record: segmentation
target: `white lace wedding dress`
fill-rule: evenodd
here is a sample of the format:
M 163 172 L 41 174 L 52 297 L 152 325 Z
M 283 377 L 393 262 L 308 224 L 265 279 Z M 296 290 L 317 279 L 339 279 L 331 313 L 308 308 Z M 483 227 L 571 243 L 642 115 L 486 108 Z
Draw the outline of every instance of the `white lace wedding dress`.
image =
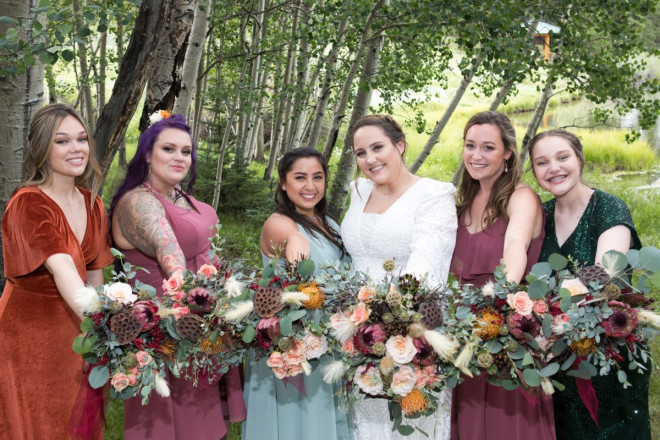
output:
M 351 183 L 351 202 L 341 226 L 342 239 L 356 269 L 367 273 L 375 280 L 382 279 L 385 273 L 382 264 L 385 259 L 392 258 L 396 263 L 395 273 L 409 273 L 419 276 L 428 274 L 427 282 L 435 286 L 446 282 L 455 243 L 457 224 L 453 185 L 426 178 L 419 179 L 383 214 L 364 213 L 364 208 L 375 185 L 369 179 L 360 178 Z M 426 439 L 424 435 L 417 431 L 410 436 L 404 437 L 393 431 L 386 399 L 363 399 L 352 407 L 355 440 Z M 450 436 L 450 419 L 451 393 L 445 389 L 438 397 L 438 409 L 433 415 L 412 420 L 413 424 L 426 433 L 432 440 L 448 440 Z

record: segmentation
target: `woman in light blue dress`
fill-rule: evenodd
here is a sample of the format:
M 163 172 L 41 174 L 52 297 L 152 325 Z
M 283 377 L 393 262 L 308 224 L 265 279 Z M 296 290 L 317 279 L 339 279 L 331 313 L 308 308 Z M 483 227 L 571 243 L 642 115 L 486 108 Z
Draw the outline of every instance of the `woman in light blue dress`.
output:
M 327 215 L 327 201 L 325 195 L 328 171 L 327 163 L 317 150 L 310 148 L 300 148 L 288 152 L 281 158 L 278 169 L 279 179 L 276 195 L 277 209 L 265 222 L 261 236 L 261 249 L 264 266 L 275 256 L 281 256 L 291 263 L 308 257 L 315 262 L 317 272 L 322 264 L 348 258 L 340 238 L 338 224 Z M 298 439 L 333 440 L 351 440 L 350 418 L 337 395 L 339 387 L 323 383 L 321 371 L 312 361 L 313 372 L 308 376 L 304 376 L 304 394 L 290 383 L 286 385 L 282 380 L 276 378 L 264 359 L 256 360 L 248 356 L 245 375 L 244 398 L 247 409 L 247 419 L 242 425 L 242 440 L 294 440 Z

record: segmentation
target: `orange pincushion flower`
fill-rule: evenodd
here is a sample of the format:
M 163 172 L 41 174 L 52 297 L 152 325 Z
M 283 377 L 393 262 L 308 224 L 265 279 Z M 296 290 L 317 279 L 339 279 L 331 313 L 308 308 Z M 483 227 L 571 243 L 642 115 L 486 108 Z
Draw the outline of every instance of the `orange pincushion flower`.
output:
M 596 343 L 594 338 L 584 338 L 573 342 L 570 346 L 571 350 L 581 356 L 586 356 L 596 351 L 597 347 Z
M 170 339 L 167 339 L 162 343 L 160 347 L 160 351 L 162 352 L 164 358 L 170 361 L 174 361 L 176 357 L 176 350 L 174 341 Z
M 222 338 L 218 337 L 215 342 L 211 342 L 208 337 L 203 341 L 199 345 L 203 353 L 212 354 L 217 354 L 221 352 L 223 348 L 223 343 Z
M 170 112 L 165 110 L 161 110 L 160 113 L 161 117 L 164 119 L 171 117 L 171 113 Z
M 317 283 L 312 282 L 308 284 L 302 283 L 299 288 L 300 292 L 301 292 L 309 296 L 309 300 L 303 302 L 304 306 L 308 309 L 321 309 L 325 300 L 326 296 L 323 290 L 319 288 Z
M 484 341 L 492 339 L 498 336 L 500 327 L 504 321 L 503 316 L 490 307 L 486 307 L 479 315 L 474 325 L 474 333 Z
M 402 398 L 401 402 L 401 406 L 402 410 L 406 417 L 409 417 L 416 414 L 424 412 L 428 409 L 429 403 L 425 396 L 417 388 L 413 388 L 411 392 Z

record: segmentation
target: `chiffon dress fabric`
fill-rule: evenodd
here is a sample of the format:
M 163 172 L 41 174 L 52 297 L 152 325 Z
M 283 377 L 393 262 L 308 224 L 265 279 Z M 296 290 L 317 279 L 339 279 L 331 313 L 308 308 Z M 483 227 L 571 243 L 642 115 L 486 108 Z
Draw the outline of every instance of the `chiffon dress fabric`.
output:
M 350 418 L 339 394 L 342 386 L 328 384 L 323 381 L 318 359 L 310 361 L 313 370 L 309 376 L 304 376 L 304 395 L 291 383 L 287 383 L 277 378 L 266 364 L 266 358 L 257 360 L 252 352 L 246 362 L 244 397 L 248 416 L 242 427 L 242 440 L 291 440 L 300 439 L 329 440 L 351 440 Z M 310 245 L 310 258 L 315 262 L 317 274 L 322 263 L 333 263 L 342 259 L 341 251 L 325 237 L 321 236 L 314 237 L 299 224 L 298 229 L 307 239 Z M 264 267 L 271 260 L 262 253 Z M 328 219 L 334 229 L 339 229 L 334 221 Z
M 72 350 L 73 339 L 80 333 L 80 320 L 64 300 L 57 288 L 53 277 L 43 264 L 53 254 L 69 254 L 81 279 L 86 283 L 88 271 L 100 269 L 112 263 L 106 213 L 99 197 L 91 207 L 91 194 L 87 189 L 79 188 L 85 199 L 87 222 L 84 238 L 80 244 L 58 204 L 36 187 L 23 187 L 12 196 L 2 219 L 4 270 L 8 282 L 0 299 L 0 401 L 0 439 L 68 439 L 73 438 L 67 431 L 67 425 L 72 414 L 83 378 L 83 358 Z
M 418 277 L 427 276 L 426 282 L 435 288 L 446 283 L 451 258 L 454 248 L 457 223 L 453 196 L 456 190 L 453 185 L 421 177 L 382 214 L 365 213 L 364 210 L 375 184 L 368 179 L 358 178 L 351 185 L 351 202 L 341 227 L 342 239 L 351 257 L 356 270 L 365 272 L 376 281 L 382 280 L 385 273 L 382 261 L 391 258 L 396 262 L 395 274 L 412 274 Z M 433 415 L 409 420 L 410 424 L 424 431 L 428 437 L 418 431 L 406 437 L 392 431 L 393 424 L 389 417 L 388 400 L 379 398 L 365 398 L 356 402 L 352 407 L 355 438 L 361 440 L 418 439 L 448 439 L 450 431 L 450 416 L 451 394 L 446 390 L 438 395 L 438 409 Z
M 228 430 L 225 417 L 232 423 L 239 422 L 245 419 L 246 413 L 242 397 L 242 382 L 239 368 L 233 366 L 220 380 L 209 383 L 206 378 L 200 376 L 198 385 L 194 387 L 193 382 L 183 377 L 185 373 L 181 371 L 181 378 L 177 379 L 168 372 L 167 379 L 171 389 L 170 397 L 164 398 L 155 393 L 150 394 L 148 405 L 142 406 L 140 396 L 125 400 L 125 440 L 157 439 L 162 440 L 217 440 L 227 434 Z M 162 204 L 168 221 L 175 235 L 186 260 L 187 269 L 195 273 L 202 265 L 210 262 L 210 238 L 214 236 L 217 216 L 212 207 L 195 199 L 191 196 L 186 196 L 194 209 L 188 210 L 173 203 L 155 192 L 151 192 Z M 147 269 L 149 273 L 138 269 L 135 279 L 155 287 L 159 297 L 163 295 L 162 281 L 168 277 L 161 267 L 157 259 L 146 255 L 137 249 L 121 251 L 125 254 L 125 260 L 133 265 Z
M 648 395 L 651 372 L 651 361 L 644 364 L 645 371 L 643 375 L 626 369 L 628 353 L 624 351 L 622 355 L 626 360 L 622 364 L 631 385 L 625 389 L 619 381 L 615 371 L 606 376 L 598 376 L 590 379 L 598 400 L 598 425 L 595 423 L 579 395 L 575 378 L 560 373 L 554 378 L 566 386 L 565 390 L 556 392 L 553 397 L 555 416 L 555 425 L 558 440 L 615 440 L 627 438 L 638 440 L 651 440 L 651 434 Z M 561 246 L 556 238 L 555 217 L 556 198 L 544 203 L 543 208 L 547 219 L 546 226 L 546 234 L 541 254 L 540 261 L 546 261 L 551 254 L 556 253 L 571 257 L 580 265 L 594 265 L 599 236 L 607 230 L 618 225 L 624 225 L 630 230 L 633 241 L 632 249 L 641 249 L 641 243 L 635 229 L 629 209 L 621 199 L 596 189 L 591 197 L 587 206 L 575 229 Z M 644 344 L 643 348 L 648 351 L 648 346 Z
M 538 396 L 533 396 L 520 388 L 515 390 L 508 391 L 503 388 L 489 384 L 484 374 L 473 378 L 467 378 L 454 389 L 452 403 L 451 440 L 555 440 L 552 398 L 539 390 Z M 473 284 L 479 288 L 493 279 L 493 275 L 503 256 L 504 240 L 507 224 L 504 218 L 499 218 L 487 228 L 474 234 L 470 233 L 464 223 L 465 212 L 460 216 L 455 250 L 450 271 L 464 284 Z M 529 272 L 538 259 L 544 237 L 544 232 L 532 240 L 527 251 L 527 262 L 525 273 Z

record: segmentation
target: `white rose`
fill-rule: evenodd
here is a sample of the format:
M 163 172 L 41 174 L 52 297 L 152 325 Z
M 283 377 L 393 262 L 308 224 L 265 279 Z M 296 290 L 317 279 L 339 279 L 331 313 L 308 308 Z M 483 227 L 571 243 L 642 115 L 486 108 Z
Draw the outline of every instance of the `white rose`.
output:
M 129 284 L 118 282 L 112 284 L 104 286 L 104 292 L 107 297 L 111 299 L 119 302 L 123 304 L 129 304 L 135 302 L 139 297 L 133 292 L 132 288 Z
M 327 352 L 328 348 L 328 342 L 326 337 L 324 336 L 319 337 L 311 333 L 307 333 L 304 337 L 303 340 L 306 345 L 307 349 L 305 353 L 306 360 L 314 359 L 318 358 Z
M 357 367 L 354 377 L 354 383 L 364 392 L 371 395 L 378 395 L 383 393 L 383 384 L 377 367 L 368 364 L 366 365 L 361 365 Z
M 389 338 L 386 343 L 386 349 L 387 355 L 391 357 L 397 364 L 406 364 L 412 361 L 417 352 L 416 348 L 411 337 L 397 335 Z
M 417 381 L 417 377 L 414 371 L 411 367 L 407 366 L 401 366 L 398 370 L 393 376 L 391 386 L 392 392 L 399 395 L 404 396 L 408 395 L 413 389 Z

